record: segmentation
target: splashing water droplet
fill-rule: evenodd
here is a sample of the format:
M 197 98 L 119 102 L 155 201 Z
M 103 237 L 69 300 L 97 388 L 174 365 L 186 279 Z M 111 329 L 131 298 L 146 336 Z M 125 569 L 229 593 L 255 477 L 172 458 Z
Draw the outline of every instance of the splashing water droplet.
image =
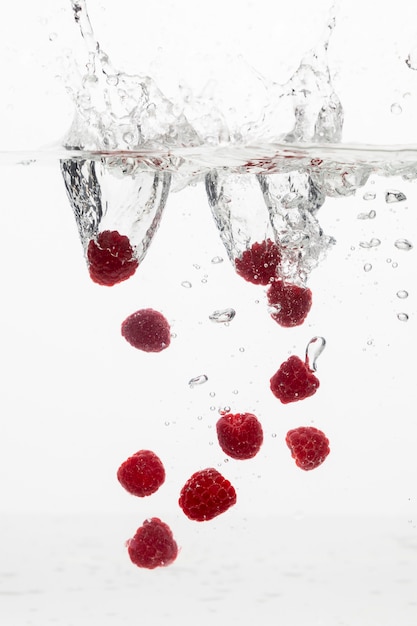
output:
M 219 264 L 223 262 L 223 258 L 219 256 L 216 256 L 212 258 L 211 261 L 212 264 Z
M 189 380 L 188 384 L 190 388 L 206 383 L 208 381 L 208 377 L 204 374 L 203 374 Z
M 394 242 L 395 247 L 400 250 L 407 251 L 411 250 L 413 247 L 412 243 L 409 240 L 405 239 L 399 239 Z
M 398 320 L 404 322 L 408 321 L 409 317 L 407 313 L 401 312 L 402 313 L 398 313 L 397 316 Z
M 405 195 L 405 194 L 400 191 L 394 190 L 388 190 L 385 194 L 385 199 L 386 203 L 394 203 L 404 201 L 407 199 Z
M 398 298 L 402 299 L 406 299 L 408 296 L 409 295 L 407 291 L 405 290 L 398 290 L 396 294 Z
M 305 355 L 305 361 L 308 368 L 313 371 L 317 371 L 317 360 L 323 351 L 326 345 L 326 341 L 324 337 L 316 336 L 311 339 L 307 345 Z
M 362 248 L 366 248 L 364 249 L 376 247 L 380 245 L 382 241 L 376 238 L 372 238 L 369 242 L 365 242 L 365 241 L 359 243 L 359 246 Z
M 182 283 L 181 281 L 181 286 L 183 286 L 185 288 L 191 288 L 192 286 L 191 282 L 187 281 L 183 281 Z
M 217 310 L 212 313 L 209 317 L 210 320 L 217 323 L 227 323 L 231 321 L 236 316 L 236 311 L 232 308 L 226 308 L 228 309 Z
M 372 264 L 368 263 L 366 263 L 363 267 L 364 271 L 367 272 L 371 271 L 372 269 Z
M 363 199 L 367 201 L 371 201 L 375 199 L 376 197 L 376 193 L 372 192 L 367 192 L 363 195 Z
M 392 114 L 395 115 L 400 115 L 402 112 L 402 108 L 400 104 L 398 103 L 393 103 L 390 109 Z

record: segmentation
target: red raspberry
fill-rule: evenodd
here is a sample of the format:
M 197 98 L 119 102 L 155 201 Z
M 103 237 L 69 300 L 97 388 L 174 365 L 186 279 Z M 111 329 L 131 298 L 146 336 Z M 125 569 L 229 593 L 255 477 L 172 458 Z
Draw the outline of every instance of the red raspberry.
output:
M 290 356 L 280 367 L 270 380 L 270 388 L 274 395 L 284 404 L 301 400 L 311 396 L 316 392 L 319 386 L 319 381 L 307 365 L 298 356 Z
M 159 352 L 167 348 L 170 344 L 171 339 L 169 323 L 161 313 L 152 309 L 142 309 L 132 314 L 122 323 L 121 332 L 124 338 L 135 348 L 148 352 Z
M 130 278 L 135 272 L 139 264 L 136 258 L 132 247 L 127 236 L 120 235 L 118 231 L 110 231 L 106 230 L 99 233 L 96 239 L 91 239 L 88 245 L 87 254 L 90 276 L 93 281 L 101 285 L 112 286 Z
M 158 518 L 152 518 L 144 521 L 143 525 L 137 530 L 133 538 L 127 541 L 126 543 L 131 561 L 139 567 L 150 569 L 154 569 L 157 567 L 170 565 L 176 558 L 178 553 L 178 548 L 173 536 L 172 532 L 168 525 L 163 522 Z
M 255 242 L 250 249 L 244 251 L 240 258 L 236 258 L 235 263 L 236 272 L 246 280 L 251 283 L 265 285 L 269 284 L 276 276 L 276 270 L 281 259 L 281 255 L 277 244 L 269 239 L 260 242 Z
M 165 472 L 164 467 L 160 459 L 154 452 L 147 450 L 142 450 L 137 452 L 127 459 L 119 468 L 117 473 L 117 477 L 121 485 L 131 494 L 140 497 L 148 496 L 156 492 L 165 480 Z
M 253 457 L 258 453 L 263 441 L 263 434 L 262 427 L 255 415 L 248 413 L 242 414 L 224 414 L 218 421 L 216 426 L 219 443 L 223 451 L 229 456 L 235 459 L 249 459 Z
M 267 294 L 269 305 L 278 309 L 270 315 L 277 323 L 284 327 L 292 327 L 300 325 L 303 323 L 312 305 L 312 294 L 310 289 L 287 283 L 281 280 L 275 280 L 269 287 Z
M 236 503 L 236 493 L 234 488 L 229 481 L 225 478 L 214 468 L 209 468 L 194 473 L 186 483 L 180 492 L 179 504 L 185 514 L 189 519 L 197 521 L 208 521 L 223 513 Z
M 314 469 L 319 466 L 323 462 L 330 452 L 329 441 L 323 432 L 313 427 L 300 427 L 288 432 L 286 436 L 286 442 L 291 451 L 291 455 L 295 459 L 297 466 L 306 471 Z

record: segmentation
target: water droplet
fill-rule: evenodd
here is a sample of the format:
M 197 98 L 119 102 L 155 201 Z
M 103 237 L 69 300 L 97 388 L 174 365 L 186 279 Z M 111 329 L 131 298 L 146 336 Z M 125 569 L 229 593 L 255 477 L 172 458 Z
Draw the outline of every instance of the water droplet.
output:
M 404 322 L 408 321 L 409 317 L 407 313 L 401 312 L 402 313 L 398 313 L 397 316 L 398 320 Z
M 363 194 L 363 199 L 367 201 L 371 201 L 375 199 L 376 197 L 376 193 L 372 192 L 367 192 Z
M 396 294 L 398 298 L 402 299 L 406 299 L 408 296 L 409 295 L 407 291 L 405 290 L 398 290 Z
M 182 283 L 181 281 L 181 286 L 183 286 L 185 288 L 191 288 L 192 286 L 191 282 L 187 281 L 183 281 Z
M 409 240 L 405 239 L 399 239 L 394 242 L 395 247 L 400 250 L 407 251 L 411 250 L 413 247 L 412 243 Z
M 326 341 L 324 337 L 316 336 L 311 339 L 307 345 L 305 354 L 306 360 L 306 365 L 313 371 L 317 371 L 317 360 L 323 351 L 326 345 Z
M 402 108 L 400 104 L 398 103 L 393 103 L 391 106 L 391 113 L 394 115 L 400 115 L 402 112 Z
M 381 240 L 380 240 L 376 238 L 372 238 L 369 242 L 365 242 L 365 241 L 359 243 L 359 246 L 362 248 L 371 248 L 379 246 L 381 244 Z
M 372 264 L 368 263 L 364 264 L 363 268 L 365 272 L 368 272 L 372 270 Z
M 209 393 L 210 398 L 211 397 L 215 397 L 216 393 L 212 391 Z
M 227 323 L 231 321 L 235 317 L 236 311 L 232 308 L 228 308 L 220 310 L 215 310 L 209 317 L 210 320 L 217 323 Z
M 190 388 L 203 384 L 206 382 L 207 382 L 208 378 L 205 374 L 203 374 L 189 380 L 188 384 Z
M 223 258 L 219 256 L 216 256 L 212 258 L 211 261 L 212 264 L 219 264 L 223 262 Z
M 386 203 L 394 203 L 404 201 L 407 199 L 405 195 L 405 194 L 400 191 L 396 190 L 387 190 L 385 194 L 385 199 Z

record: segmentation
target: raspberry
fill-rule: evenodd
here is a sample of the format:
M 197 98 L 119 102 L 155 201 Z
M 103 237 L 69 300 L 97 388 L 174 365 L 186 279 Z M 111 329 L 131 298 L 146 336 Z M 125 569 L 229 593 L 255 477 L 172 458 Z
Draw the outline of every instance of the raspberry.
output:
M 261 242 L 255 242 L 250 249 L 244 251 L 240 258 L 236 258 L 235 263 L 236 272 L 246 280 L 251 283 L 265 285 L 269 284 L 276 276 L 276 270 L 281 259 L 281 255 L 278 246 L 272 240 L 268 239 Z
M 126 543 L 131 561 L 140 568 L 154 569 L 157 567 L 170 565 L 176 558 L 178 553 L 178 548 L 173 536 L 172 532 L 168 525 L 163 522 L 158 518 L 152 518 L 144 521 L 142 526 L 137 530 L 133 538 L 127 541 Z
M 189 519 L 197 521 L 208 521 L 223 513 L 236 503 L 236 493 L 234 488 L 229 481 L 213 468 L 209 468 L 194 473 L 186 483 L 180 492 L 179 504 L 185 514 Z
M 135 272 L 139 264 L 137 259 L 135 258 L 134 251 L 127 236 L 120 235 L 118 231 L 110 231 L 106 230 L 99 233 L 96 239 L 91 239 L 88 245 L 87 254 L 90 276 L 93 281 L 101 285 L 112 286 L 130 278 Z
M 309 368 L 298 356 L 290 356 L 280 367 L 270 380 L 270 388 L 274 395 L 284 404 L 301 400 L 311 396 L 316 392 L 319 386 L 319 381 Z
M 216 426 L 219 443 L 223 451 L 229 456 L 235 459 L 249 459 L 253 457 L 258 453 L 263 441 L 263 433 L 261 425 L 255 415 L 248 413 L 242 414 L 224 414 L 218 421 Z
M 159 312 L 152 309 L 142 309 L 132 314 L 122 323 L 121 332 L 124 338 L 135 348 L 148 352 L 159 352 L 167 348 L 170 344 L 170 327 L 168 322 L 164 316 Z
M 281 280 L 275 280 L 269 287 L 267 294 L 269 305 L 278 309 L 270 315 L 277 323 L 284 327 L 292 327 L 300 325 L 303 323 L 312 305 L 312 294 L 310 289 L 301 287 L 294 284 L 286 283 Z
M 127 459 L 119 468 L 117 473 L 117 477 L 121 485 L 131 494 L 140 497 L 148 496 L 156 492 L 165 480 L 165 471 L 162 462 L 154 452 L 147 450 L 142 450 L 137 452 Z
M 329 441 L 323 432 L 313 427 L 300 427 L 288 432 L 286 436 L 286 442 L 291 451 L 291 455 L 295 459 L 297 466 L 306 471 L 314 469 L 319 466 L 323 462 L 330 452 Z

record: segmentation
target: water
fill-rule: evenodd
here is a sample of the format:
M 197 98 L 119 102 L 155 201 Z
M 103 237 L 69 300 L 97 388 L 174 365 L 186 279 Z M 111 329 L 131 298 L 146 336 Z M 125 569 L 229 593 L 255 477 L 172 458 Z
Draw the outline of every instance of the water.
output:
M 415 266 L 417 154 L 413 148 L 335 144 L 334 123 L 330 144 L 312 145 L 315 132 L 331 132 L 313 101 L 317 124 L 302 125 L 297 115 L 291 131 L 311 133 L 303 144 L 280 141 L 233 145 L 198 143 L 186 122 L 176 128 L 189 141 L 165 150 L 166 127 L 160 133 L 161 145 L 120 150 L 93 143 L 104 136 L 89 134 L 92 144 L 4 154 L 0 171 L 4 197 L 2 258 L 3 262 L 2 352 L 5 363 L 1 398 L 4 427 L 0 444 L 2 491 L 0 590 L 0 616 L 8 623 L 39 625 L 84 623 L 114 626 L 140 617 L 152 625 L 186 622 L 197 614 L 202 625 L 227 622 L 274 624 L 278 616 L 286 624 L 409 626 L 417 617 L 415 596 L 417 541 L 415 419 L 410 392 L 414 383 Z M 251 284 L 235 273 L 233 262 L 246 247 L 269 236 L 281 244 L 281 271 L 286 278 L 312 290 L 314 304 L 302 325 L 284 329 L 269 316 L 266 285 Z M 181 488 L 193 471 L 213 466 L 234 484 L 238 503 L 222 516 L 201 524 L 186 519 L 177 503 Z M 84 252 L 99 230 L 115 229 L 128 235 L 140 263 L 132 278 L 109 288 L 91 282 Z M 150 572 L 131 565 L 124 543 L 146 519 L 157 515 L 170 525 L 181 551 L 172 566 Z M 256 458 L 241 462 L 226 458 L 216 441 L 216 422 L 222 410 L 254 413 L 262 423 L 265 442 Z M 116 471 L 122 461 L 139 449 L 153 449 L 166 465 L 167 481 L 156 494 L 142 501 L 128 495 L 117 482 Z M 121 336 L 120 323 L 136 310 L 151 307 L 163 312 L 171 326 L 171 346 L 158 355 L 133 350 Z M 269 379 L 290 355 L 306 356 L 320 381 L 318 392 L 304 401 L 283 406 L 270 392 Z M 284 442 L 287 431 L 298 426 L 315 426 L 330 439 L 331 454 L 317 470 L 304 472 L 297 468 Z M 325 92 L 338 110 L 323 69 Z M 116 140 L 133 142 L 130 128 Z M 71 138 L 86 136 L 72 126 Z

